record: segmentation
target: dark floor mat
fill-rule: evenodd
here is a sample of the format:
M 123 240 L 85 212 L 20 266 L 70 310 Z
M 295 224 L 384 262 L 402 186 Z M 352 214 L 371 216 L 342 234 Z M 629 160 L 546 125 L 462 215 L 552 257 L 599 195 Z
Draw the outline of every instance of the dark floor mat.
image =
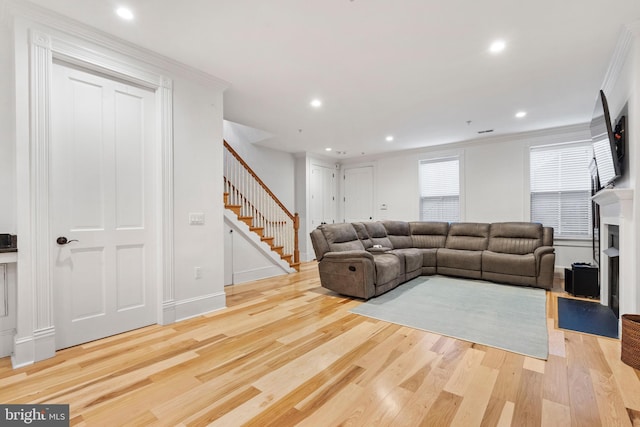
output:
M 599 303 L 581 300 L 558 297 L 558 327 L 564 329 L 608 337 L 613 338 L 618 338 L 618 320 L 613 312 L 610 308 Z

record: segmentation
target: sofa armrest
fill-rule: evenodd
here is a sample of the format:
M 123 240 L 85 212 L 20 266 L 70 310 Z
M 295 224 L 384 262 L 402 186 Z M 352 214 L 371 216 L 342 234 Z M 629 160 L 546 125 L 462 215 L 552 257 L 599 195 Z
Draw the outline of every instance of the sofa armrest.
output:
M 388 247 L 371 247 L 366 249 L 366 251 L 370 253 L 375 254 L 385 253 L 392 250 L 392 248 Z
M 556 252 L 552 246 L 540 246 L 534 250 L 534 255 L 536 259 L 540 259 L 544 254 L 552 254 Z
M 366 299 L 372 298 L 376 294 L 375 284 L 376 276 L 374 256 L 366 251 L 360 250 L 350 250 L 352 251 L 334 252 L 328 252 L 319 263 L 319 272 L 321 285 L 326 288 L 341 294 Z
M 362 258 L 369 259 L 373 260 L 373 255 L 367 251 L 361 250 L 350 250 L 348 251 L 332 252 L 328 252 L 324 254 L 324 259 L 331 260 L 342 260 L 351 258 L 353 259 Z
M 550 289 L 553 287 L 553 283 L 555 266 L 555 249 L 551 246 L 540 246 L 533 252 L 536 260 L 538 274 L 536 281 L 538 286 L 546 289 Z

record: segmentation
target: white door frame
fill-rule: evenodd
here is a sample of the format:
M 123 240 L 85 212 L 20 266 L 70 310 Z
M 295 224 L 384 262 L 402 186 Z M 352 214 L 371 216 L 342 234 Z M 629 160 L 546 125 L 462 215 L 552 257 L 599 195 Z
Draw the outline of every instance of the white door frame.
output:
M 155 92 L 158 154 L 156 158 L 158 173 L 156 177 L 157 189 L 155 212 L 157 220 L 157 267 L 158 323 L 165 324 L 175 322 L 173 232 L 173 131 L 172 80 L 151 66 L 128 55 L 118 53 L 116 48 L 97 46 L 87 40 L 44 28 L 36 29 L 18 24 L 14 28 L 16 70 L 28 70 L 28 77 L 16 72 L 16 144 L 18 233 L 20 240 L 18 259 L 18 274 L 17 323 L 12 363 L 17 368 L 55 355 L 55 329 L 53 311 L 53 286 L 51 274 L 49 219 L 49 152 L 51 136 L 51 69 L 54 58 L 69 63 L 150 89 Z M 22 50 L 28 44 L 28 55 Z

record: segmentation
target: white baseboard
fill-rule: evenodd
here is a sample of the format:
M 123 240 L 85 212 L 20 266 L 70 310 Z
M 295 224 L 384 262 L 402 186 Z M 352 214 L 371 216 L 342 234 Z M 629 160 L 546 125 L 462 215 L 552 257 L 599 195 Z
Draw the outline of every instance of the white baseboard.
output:
M 13 354 L 11 355 L 12 365 L 14 369 L 30 365 L 36 362 L 50 358 L 55 356 L 56 347 L 55 342 L 55 327 L 50 327 L 43 329 L 34 331 L 32 336 L 16 339 L 14 340 L 13 349 Z
M 158 324 L 163 325 L 168 325 L 176 322 L 175 301 L 171 300 L 169 301 L 164 301 L 162 304 L 162 310 L 159 321 L 158 319 Z
M 21 339 L 15 339 L 13 346 L 13 352 L 11 356 L 12 366 L 15 369 L 30 365 L 34 363 L 35 359 L 33 337 L 29 336 L 30 337 L 19 338 Z
M 226 308 L 226 295 L 224 291 L 220 293 L 206 295 L 179 301 L 175 301 L 175 321 L 178 322 Z
M 268 266 L 249 270 L 241 271 L 237 271 L 233 273 L 233 284 L 239 284 L 251 281 L 272 277 L 289 274 L 282 271 L 282 269 L 276 266 Z

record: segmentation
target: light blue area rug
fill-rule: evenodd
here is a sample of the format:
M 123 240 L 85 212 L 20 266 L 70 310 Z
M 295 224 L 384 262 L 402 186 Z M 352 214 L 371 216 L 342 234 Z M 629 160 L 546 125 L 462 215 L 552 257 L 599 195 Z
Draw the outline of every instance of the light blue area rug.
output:
M 498 284 L 477 280 L 469 280 L 439 276 L 420 276 L 378 297 L 372 299 L 351 310 L 354 313 L 459 339 L 489 346 L 532 357 L 546 360 L 548 355 L 548 338 L 546 318 L 546 295 L 543 289 Z

